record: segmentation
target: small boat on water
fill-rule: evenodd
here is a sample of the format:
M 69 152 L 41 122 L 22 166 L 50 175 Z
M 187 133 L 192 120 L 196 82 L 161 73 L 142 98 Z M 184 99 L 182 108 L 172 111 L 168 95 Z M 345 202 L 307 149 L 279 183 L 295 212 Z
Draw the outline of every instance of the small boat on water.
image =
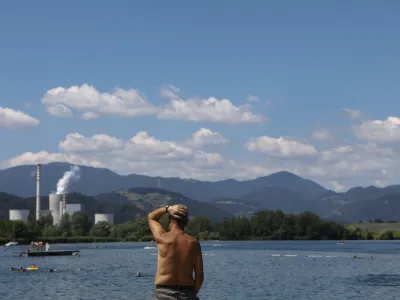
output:
M 155 241 L 151 241 L 150 246 L 145 246 L 144 249 L 156 249 L 157 247 L 157 245 L 153 242 Z
M 4 245 L 7 247 L 17 246 L 18 244 L 18 242 L 12 241 Z
M 8 243 L 4 245 L 7 247 L 17 246 L 18 244 L 19 243 L 15 241 L 14 233 L 15 234 L 14 222 L 12 222 L 13 228 L 13 232 L 12 241 L 11 241 Z
M 53 256 L 80 256 L 80 251 L 78 250 L 55 250 L 53 251 L 32 251 L 26 252 L 14 253 L 14 256 L 30 257 L 34 257 Z

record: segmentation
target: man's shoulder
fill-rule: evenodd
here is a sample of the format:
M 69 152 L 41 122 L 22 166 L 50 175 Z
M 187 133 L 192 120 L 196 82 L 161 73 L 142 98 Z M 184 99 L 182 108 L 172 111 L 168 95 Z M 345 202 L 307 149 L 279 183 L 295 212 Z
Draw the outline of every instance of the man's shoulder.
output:
M 185 238 L 186 236 L 187 240 L 193 243 L 199 243 L 198 239 L 195 237 L 189 234 L 185 233 Z

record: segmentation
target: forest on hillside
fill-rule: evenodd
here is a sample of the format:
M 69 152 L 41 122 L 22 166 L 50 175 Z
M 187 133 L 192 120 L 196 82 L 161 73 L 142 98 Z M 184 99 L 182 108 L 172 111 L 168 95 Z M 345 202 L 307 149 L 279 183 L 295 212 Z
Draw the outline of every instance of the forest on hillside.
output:
M 365 233 L 357 227 L 347 227 L 338 223 L 321 220 L 318 215 L 310 212 L 305 212 L 298 214 L 286 214 L 281 211 L 261 211 L 254 214 L 251 218 L 239 217 L 228 218 L 218 222 L 213 222 L 207 217 L 198 216 L 190 219 L 185 231 L 201 240 L 329 240 L 362 239 L 373 239 L 372 234 Z M 88 215 L 83 212 L 76 212 L 71 216 L 64 214 L 58 227 L 53 226 L 53 221 L 51 215 L 44 216 L 38 222 L 31 218 L 26 222 L 5 220 L 0 222 L 0 240 L 3 244 L 14 238 L 21 244 L 39 240 L 44 242 L 57 243 L 67 243 L 121 241 L 149 241 L 153 239 L 148 225 L 147 218 L 140 218 L 121 224 L 110 225 L 106 222 L 99 222 L 93 225 Z M 380 235 L 380 239 L 394 239 L 393 233 L 387 232 Z M 164 228 L 168 230 L 167 218 L 165 215 L 160 221 Z

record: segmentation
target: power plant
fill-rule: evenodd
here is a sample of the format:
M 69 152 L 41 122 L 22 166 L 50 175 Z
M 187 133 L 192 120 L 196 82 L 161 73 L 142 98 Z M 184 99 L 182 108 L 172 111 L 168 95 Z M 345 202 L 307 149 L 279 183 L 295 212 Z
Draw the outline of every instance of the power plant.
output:
M 71 216 L 76 212 L 84 211 L 82 204 L 67 204 L 67 195 L 66 193 L 69 181 L 74 177 L 79 179 L 79 167 L 75 166 L 69 171 L 65 172 L 63 176 L 59 181 L 57 185 L 57 193 L 53 193 L 49 194 L 49 210 L 42 210 L 41 207 L 40 186 L 41 180 L 41 164 L 37 164 L 36 169 L 36 201 L 35 216 L 37 221 L 42 216 L 50 214 L 53 218 L 53 225 L 58 226 L 63 215 L 67 213 Z M 30 212 L 28 209 L 9 209 L 9 219 L 15 221 L 20 221 L 27 222 Z M 114 214 L 95 214 L 95 224 L 101 221 L 105 221 L 112 225 L 114 224 Z M 63 189 L 59 190 L 60 185 Z
M 95 224 L 97 224 L 99 222 L 103 221 L 107 222 L 111 225 L 115 224 L 114 223 L 114 215 L 112 214 L 107 214 L 101 213 L 103 214 L 95 214 Z
M 41 207 L 40 206 L 40 177 L 41 165 L 39 164 L 37 164 L 37 185 L 36 202 L 36 220 L 38 221 L 40 218 Z
M 61 194 L 63 195 L 53 193 L 49 195 L 49 211 L 53 218 L 53 225 L 58 226 L 62 217 L 65 213 L 68 213 L 71 217 L 73 213 L 82 211 L 82 205 L 80 204 L 66 204 L 66 198 L 67 198 L 66 194 Z
M 28 219 L 30 211 L 27 209 L 13 209 L 9 210 L 9 219 L 13 221 L 21 221 L 25 223 L 29 220 Z
M 75 212 L 79 212 L 83 211 L 83 207 L 82 204 L 66 204 L 66 210 L 69 214 L 71 217 Z
M 60 213 L 60 208 L 62 208 L 62 203 L 63 195 L 51 194 L 49 196 L 49 209 L 51 214 L 53 218 L 53 225 L 57 226 L 58 225 L 62 215 Z

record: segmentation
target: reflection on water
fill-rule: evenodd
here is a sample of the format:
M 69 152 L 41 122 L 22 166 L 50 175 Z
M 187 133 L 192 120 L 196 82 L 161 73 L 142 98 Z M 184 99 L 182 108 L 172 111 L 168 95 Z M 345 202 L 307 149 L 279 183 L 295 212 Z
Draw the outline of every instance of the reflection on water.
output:
M 199 295 L 201 299 L 236 300 L 248 299 L 305 300 L 361 299 L 366 300 L 378 299 L 387 300 L 399 300 L 397 287 L 400 283 L 400 262 L 397 258 L 400 242 L 346 242 L 345 246 L 332 242 L 220 242 L 221 246 L 214 247 L 215 242 L 203 243 L 205 274 L 205 283 Z M 95 248 L 91 245 L 52 245 L 52 249 L 81 249 L 81 257 L 46 257 L 30 258 L 12 257 L 12 252 L 23 250 L 23 247 L 10 249 L 0 248 L 0 299 L 17 300 L 28 298 L 46 300 L 56 300 L 127 299 L 139 300 L 151 299 L 157 260 L 157 250 L 143 248 L 145 244 L 139 243 L 118 243 L 114 244 L 102 244 L 100 248 Z M 8 270 L 12 266 L 30 266 L 33 262 L 41 269 L 35 272 L 29 271 L 24 273 Z M 52 273 L 48 272 L 49 268 L 58 270 Z M 140 277 L 135 276 L 137 272 L 141 273 Z
M 400 284 L 400 275 L 380 274 L 369 274 L 367 275 L 355 277 L 355 283 L 366 285 L 381 286 L 399 286 Z

